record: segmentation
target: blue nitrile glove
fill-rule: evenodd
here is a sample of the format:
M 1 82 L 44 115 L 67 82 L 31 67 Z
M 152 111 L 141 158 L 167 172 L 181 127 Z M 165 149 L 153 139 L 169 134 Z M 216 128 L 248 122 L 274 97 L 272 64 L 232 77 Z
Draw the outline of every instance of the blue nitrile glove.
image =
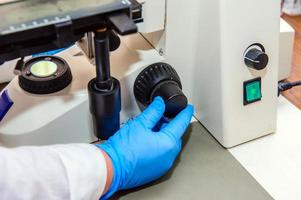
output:
M 180 113 L 170 122 L 166 121 L 162 123 L 163 115 L 165 108 L 165 104 L 161 97 L 157 97 L 149 107 L 140 115 L 135 119 L 128 122 L 113 136 L 106 142 L 97 146 L 109 155 L 112 161 L 114 172 L 112 183 L 110 188 L 106 195 L 101 199 L 106 199 L 113 195 L 116 191 L 133 188 L 140 186 L 153 181 L 164 175 L 172 166 L 177 156 L 181 150 L 182 144 L 182 137 L 187 128 L 190 123 L 194 110 L 193 106 L 190 105 Z

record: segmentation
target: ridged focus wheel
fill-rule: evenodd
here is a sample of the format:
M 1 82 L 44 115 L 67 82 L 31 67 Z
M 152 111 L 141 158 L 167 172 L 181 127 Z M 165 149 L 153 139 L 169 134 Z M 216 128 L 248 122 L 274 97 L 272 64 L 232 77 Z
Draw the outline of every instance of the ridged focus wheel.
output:
M 165 116 L 170 118 L 174 117 L 187 106 L 187 100 L 186 96 L 182 93 L 182 85 L 179 77 L 177 73 L 169 64 L 163 63 L 156 63 L 151 65 L 142 71 L 138 76 L 135 82 L 134 87 L 134 94 L 137 100 L 141 105 L 145 107 L 151 103 L 156 96 L 161 96 L 165 102 L 166 105 Z

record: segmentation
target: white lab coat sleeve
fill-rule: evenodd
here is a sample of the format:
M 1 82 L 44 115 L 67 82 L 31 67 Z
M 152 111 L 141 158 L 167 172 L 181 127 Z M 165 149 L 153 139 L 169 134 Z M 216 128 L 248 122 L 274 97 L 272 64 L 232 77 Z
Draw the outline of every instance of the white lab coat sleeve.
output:
M 107 177 L 107 171 L 104 157 L 100 150 L 93 145 L 85 144 L 73 144 L 69 145 L 60 145 L 41 147 L 23 147 L 12 149 L 0 148 L 0 199 L 3 200 L 41 200 L 39 199 L 48 200 L 93 200 L 99 199 L 104 190 Z

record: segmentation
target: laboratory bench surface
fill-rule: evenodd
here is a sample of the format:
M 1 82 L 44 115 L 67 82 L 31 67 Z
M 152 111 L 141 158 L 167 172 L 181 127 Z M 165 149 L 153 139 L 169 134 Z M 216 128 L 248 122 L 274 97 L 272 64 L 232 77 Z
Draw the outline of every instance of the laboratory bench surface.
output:
M 112 199 L 129 200 L 141 199 L 146 200 L 168 200 L 181 199 L 230 200 L 268 200 L 273 199 L 265 190 L 230 153 L 225 149 L 210 135 L 206 129 L 197 122 L 194 122 L 188 130 L 183 140 L 183 150 L 173 169 L 169 174 L 160 180 L 150 185 L 139 189 L 118 194 Z
M 183 139 L 183 150 L 173 169 L 169 174 L 153 184 L 130 191 L 120 193 L 112 198 L 114 200 L 134 200 L 138 199 L 151 200 L 195 199 L 216 200 L 246 200 L 250 199 L 255 200 L 259 200 L 263 199 L 268 200 L 272 199 L 281 200 L 300 200 L 301 194 L 300 186 L 301 182 L 301 140 L 300 127 L 301 111 L 287 100 L 280 96 L 278 104 L 278 124 L 277 132 L 275 133 L 227 150 L 222 147 L 208 132 L 200 123 L 193 122 Z

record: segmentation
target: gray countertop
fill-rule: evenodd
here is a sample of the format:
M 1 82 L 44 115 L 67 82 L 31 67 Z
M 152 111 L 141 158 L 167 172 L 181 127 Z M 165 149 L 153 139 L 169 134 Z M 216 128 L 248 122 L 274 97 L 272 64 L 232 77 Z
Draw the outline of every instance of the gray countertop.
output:
M 111 199 L 130 200 L 161 200 L 184 199 L 222 200 L 268 200 L 273 199 L 257 182 L 241 165 L 229 152 L 219 145 L 219 144 L 198 122 L 192 124 L 184 138 L 183 146 L 183 151 L 171 172 L 160 180 L 147 186 L 130 191 L 120 193 Z

